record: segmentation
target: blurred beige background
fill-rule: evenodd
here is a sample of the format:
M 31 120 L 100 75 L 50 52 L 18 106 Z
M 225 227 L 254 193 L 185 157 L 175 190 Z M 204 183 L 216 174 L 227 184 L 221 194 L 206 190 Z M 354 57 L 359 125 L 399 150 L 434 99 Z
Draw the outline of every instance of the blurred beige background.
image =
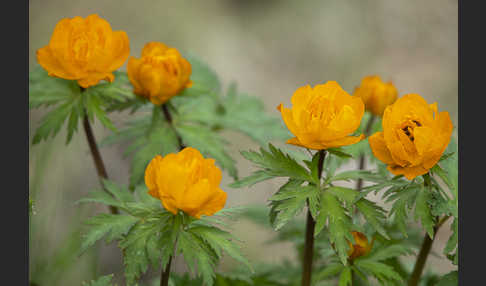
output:
M 216 71 L 225 87 L 232 81 L 236 81 L 240 90 L 262 98 L 270 115 L 279 116 L 275 108 L 280 102 L 289 103 L 295 89 L 306 84 L 313 85 L 335 79 L 350 93 L 365 75 L 378 74 L 385 80 L 392 80 L 401 94 L 419 93 L 430 102 L 437 101 L 440 109 L 449 111 L 453 122 L 457 123 L 458 77 L 458 2 L 454 0 L 348 1 L 237 0 L 171 1 L 162 0 L 124 1 L 92 0 L 75 1 L 47 0 L 29 0 L 29 68 L 36 66 L 35 51 L 47 44 L 56 23 L 64 17 L 83 16 L 96 13 L 110 22 L 113 29 L 126 31 L 130 39 L 131 55 L 138 57 L 144 44 L 149 41 L 160 41 L 194 54 L 208 63 Z M 80 285 L 80 281 L 93 278 L 94 273 L 104 274 L 115 273 L 118 282 L 122 276 L 121 256 L 115 245 L 100 245 L 100 255 L 89 253 L 73 260 L 64 256 L 54 261 L 50 258 L 63 247 L 70 231 L 79 227 L 80 221 L 96 212 L 105 211 L 101 206 L 74 206 L 74 202 L 99 185 L 84 134 L 78 131 L 69 147 L 64 145 L 65 133 L 61 132 L 55 139 L 29 148 L 29 174 L 30 192 L 36 201 L 36 213 L 32 220 L 30 252 L 30 273 L 51 285 Z M 252 260 L 278 261 L 284 257 L 293 257 L 293 250 L 287 245 L 261 245 L 272 233 L 248 222 L 240 222 L 235 227 L 235 233 L 246 242 L 244 251 Z M 259 184 L 250 189 L 233 190 L 226 187 L 229 194 L 228 206 L 264 203 L 282 182 L 277 180 Z M 128 183 L 129 160 L 122 158 L 123 145 L 100 149 L 111 179 L 121 183 Z M 240 135 L 231 134 L 232 152 L 238 161 L 239 174 L 244 177 L 252 171 L 251 165 L 240 156 L 238 151 L 258 147 L 255 143 Z M 32 110 L 30 114 L 29 128 L 32 135 L 45 110 Z M 428 265 L 444 272 L 451 270 L 451 264 L 442 259 L 431 258 Z M 72 263 L 65 271 L 49 275 L 42 274 L 60 263 Z M 440 254 L 445 242 L 448 226 L 443 229 L 434 248 Z M 110 132 L 97 124 L 94 127 L 98 141 Z M 114 114 L 112 118 L 118 126 L 127 119 L 126 114 Z M 223 187 L 232 181 L 229 177 L 224 176 Z M 177 260 L 178 270 L 182 267 Z

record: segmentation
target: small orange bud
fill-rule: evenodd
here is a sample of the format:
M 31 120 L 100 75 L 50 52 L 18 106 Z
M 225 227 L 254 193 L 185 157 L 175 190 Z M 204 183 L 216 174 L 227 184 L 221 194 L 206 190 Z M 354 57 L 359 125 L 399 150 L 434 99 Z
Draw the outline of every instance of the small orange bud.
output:
M 128 77 L 134 88 L 134 93 L 141 96 L 149 99 L 153 104 L 160 105 L 179 93 L 184 89 L 192 86 L 192 82 L 190 76 L 192 72 L 190 63 L 181 55 L 177 49 L 169 47 L 163 43 L 157 42 L 149 42 L 143 47 L 141 58 L 130 57 L 127 68 Z
M 352 244 L 348 240 L 348 244 L 350 248 L 348 251 L 348 256 L 350 260 L 354 260 L 354 259 L 368 254 L 371 250 L 373 243 L 369 243 L 367 238 L 363 233 L 355 231 L 352 231 L 351 233 L 354 239 L 356 244 Z
M 362 79 L 360 86 L 355 89 L 353 96 L 361 97 L 365 105 L 366 110 L 370 111 L 372 113 L 377 116 L 382 116 L 384 111 L 387 106 L 395 102 L 398 96 L 398 92 L 394 85 L 390 82 L 386 83 L 382 82 L 379 76 L 367 76 Z

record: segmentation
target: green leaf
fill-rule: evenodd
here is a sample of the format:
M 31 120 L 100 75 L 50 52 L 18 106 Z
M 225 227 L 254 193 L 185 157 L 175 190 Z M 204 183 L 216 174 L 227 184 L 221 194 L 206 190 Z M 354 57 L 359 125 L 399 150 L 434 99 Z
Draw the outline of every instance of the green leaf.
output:
M 41 106 L 47 107 L 51 105 L 69 101 L 76 97 L 80 94 L 80 89 L 76 81 L 71 81 L 49 76 L 47 72 L 40 66 L 36 66 L 29 74 L 29 108 L 37 108 Z
M 357 259 L 355 262 L 356 266 L 376 277 L 380 282 L 385 283 L 395 281 L 402 282 L 403 280 L 401 276 L 390 266 L 380 262 L 372 261 L 368 259 Z
M 350 181 L 354 180 L 356 181 L 360 179 L 364 180 L 365 181 L 378 182 L 376 183 L 384 182 L 387 178 L 383 178 L 380 174 L 374 173 L 370 171 L 364 170 L 351 170 L 349 171 L 345 171 L 335 175 L 329 178 L 328 182 L 339 181 Z
M 342 271 L 344 267 L 341 263 L 331 263 L 333 264 L 326 265 L 323 270 L 319 271 L 318 273 L 313 276 L 313 280 L 314 284 L 317 282 L 336 275 Z
M 124 203 L 135 202 L 134 198 L 132 193 L 127 190 L 124 186 L 121 186 L 117 184 L 112 181 L 105 179 L 102 180 L 104 186 L 108 192 L 110 192 L 115 198 Z
M 260 98 L 237 93 L 235 84 L 234 83 L 230 85 L 227 95 L 222 98 L 221 102 L 221 106 L 223 109 L 223 115 L 219 121 L 219 123 L 225 128 L 235 130 L 247 135 L 261 145 L 266 145 L 269 140 L 276 139 L 281 139 L 281 140 L 289 138 L 289 133 L 283 125 L 281 119 L 269 116 L 265 111 L 263 102 Z
M 297 161 L 288 154 L 285 153 L 271 144 L 269 144 L 269 148 L 270 152 L 260 148 L 260 153 L 253 151 L 242 151 L 241 154 L 248 160 L 254 163 L 264 171 L 268 176 L 275 177 L 285 177 L 312 182 L 317 184 L 307 169 L 297 163 Z
M 385 215 L 385 210 L 379 206 L 374 202 L 368 200 L 364 198 L 362 198 L 356 202 L 356 206 L 358 210 L 362 213 L 368 223 L 380 234 L 387 239 L 390 239 L 386 232 L 385 228 L 384 228 L 386 216 Z
M 104 204 L 109 206 L 113 206 L 119 208 L 125 208 L 125 205 L 121 202 L 117 200 L 111 195 L 104 190 L 98 190 L 96 191 L 90 192 L 88 196 L 81 199 L 76 202 L 77 204 L 84 203 L 99 203 Z
M 420 219 L 422 226 L 426 231 L 432 240 L 434 236 L 434 218 L 432 217 L 430 207 L 428 203 L 431 197 L 430 194 L 430 189 L 423 188 L 423 189 L 419 191 L 416 199 L 415 212 L 415 220 Z
M 85 252 L 92 245 L 106 235 L 108 237 L 106 238 L 107 244 L 115 239 L 119 239 L 123 234 L 127 233 L 130 228 L 136 223 L 138 219 L 134 217 L 127 215 L 100 214 L 87 220 L 86 224 L 90 225 L 89 231 L 85 236 L 82 243 L 81 248 L 81 253 Z
M 229 185 L 229 187 L 234 188 L 241 188 L 247 186 L 251 186 L 259 182 L 267 180 L 273 178 L 273 176 L 269 175 L 264 171 L 263 170 L 259 170 L 248 176 L 239 180 L 235 181 Z
M 297 180 L 289 179 L 289 181 L 280 188 L 278 192 L 273 195 L 270 199 L 271 203 L 271 210 L 270 212 L 271 222 L 275 230 L 279 230 L 285 225 L 301 211 L 305 205 L 308 197 L 315 194 L 317 188 L 313 186 L 304 186 L 306 187 L 299 186 L 304 182 Z
M 330 149 L 326 149 L 329 153 L 334 155 L 343 159 L 348 159 L 353 158 L 353 156 L 349 154 L 344 152 L 339 148 L 328 148 Z
M 216 134 L 207 128 L 202 126 L 188 125 L 176 124 L 175 127 L 177 132 L 181 137 L 185 145 L 193 147 L 197 149 L 206 156 L 214 158 L 219 165 L 224 169 L 226 169 L 231 176 L 236 179 L 237 177 L 237 170 L 235 166 L 235 162 L 224 149 L 224 145 L 226 142 Z
M 354 241 L 351 233 L 353 225 L 352 226 L 351 220 L 345 209 L 334 195 L 329 192 L 323 192 L 321 196 L 321 209 L 318 216 L 317 215 L 315 230 L 315 237 L 323 230 L 327 220 L 328 222 L 329 238 L 331 243 L 335 248 L 341 261 L 345 265 L 347 265 L 347 261 L 348 241 Z
M 185 54 L 184 52 L 184 56 L 191 64 L 191 68 L 192 72 L 191 75 L 192 87 L 185 89 L 182 93 L 182 95 L 188 95 L 188 96 L 196 94 L 196 95 L 200 94 L 217 93 L 221 90 L 221 84 L 217 75 L 208 65 L 193 55 Z
M 443 252 L 446 255 L 451 254 L 452 256 L 452 260 L 453 264 L 457 265 L 458 261 L 458 250 L 457 246 L 458 242 L 458 219 L 459 218 L 455 217 L 451 226 L 452 233 L 448 240 L 444 249 Z M 452 254 L 450 253 L 453 252 Z
M 237 261 L 241 263 L 253 271 L 253 269 L 251 265 L 245 257 L 241 254 L 240 249 L 233 241 L 234 239 L 230 233 L 226 232 L 214 227 L 204 226 L 197 226 L 189 229 L 188 231 L 200 237 L 204 241 L 209 244 L 216 253 L 219 259 L 221 256 L 223 251 L 225 252 Z
M 459 282 L 458 279 L 458 271 L 456 270 L 457 271 L 452 271 L 443 276 L 437 283 L 436 286 L 457 286 Z
M 114 274 L 110 274 L 108 275 L 102 276 L 95 280 L 91 280 L 90 282 L 82 282 L 82 286 L 112 286 L 112 279 L 114 276 Z
M 405 255 L 413 254 L 413 251 L 408 247 L 404 245 L 400 244 L 393 244 L 391 245 L 379 247 L 377 251 L 372 252 L 371 254 L 366 257 L 367 260 L 372 261 L 384 261 L 388 259 Z
M 53 110 L 49 111 L 41 120 L 40 126 L 37 129 L 32 140 L 32 144 L 36 144 L 42 141 L 42 140 L 46 140 L 50 137 L 54 137 L 60 130 L 62 126 L 68 117 L 73 111 L 73 106 L 78 105 L 77 99 L 73 99 L 62 104 Z M 74 131 L 71 129 L 68 134 L 68 139 L 69 139 Z M 70 127 L 73 128 L 71 122 Z M 74 110 L 78 110 L 75 107 Z M 69 121 L 74 121 L 73 119 Z
M 325 192 L 329 192 L 340 200 L 344 202 L 345 202 L 348 207 L 353 204 L 360 195 L 360 193 L 356 190 L 344 187 L 336 186 L 332 186 L 325 189 Z
M 351 268 L 347 267 L 344 267 L 343 270 L 340 275 L 339 282 L 338 286 L 343 286 L 352 285 L 352 275 Z
M 202 277 L 205 284 L 209 285 L 213 284 L 215 275 L 214 270 L 217 261 L 217 257 L 212 248 L 208 245 L 201 239 L 193 233 L 182 231 L 179 236 L 178 251 L 183 254 L 186 263 L 189 269 L 193 273 L 195 273 L 196 264 L 198 269 L 198 274 Z

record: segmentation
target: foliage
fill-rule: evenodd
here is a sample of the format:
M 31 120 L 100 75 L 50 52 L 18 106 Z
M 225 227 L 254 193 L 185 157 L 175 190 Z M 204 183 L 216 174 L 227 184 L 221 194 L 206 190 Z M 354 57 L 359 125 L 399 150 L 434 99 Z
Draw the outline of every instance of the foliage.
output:
M 122 210 L 123 214 L 99 214 L 87 220 L 88 230 L 83 239 L 80 252 L 83 252 L 104 237 L 107 244 L 116 240 L 122 251 L 125 267 L 125 276 L 128 284 L 132 285 L 147 271 L 149 266 L 164 268 L 172 255 L 182 254 L 185 261 L 192 273 L 198 273 L 207 285 L 212 285 L 215 278 L 214 268 L 224 253 L 251 269 L 251 265 L 240 253 L 240 248 L 235 242 L 235 238 L 228 232 L 220 229 L 212 224 L 213 220 L 204 218 L 197 220 L 182 213 L 174 215 L 161 207 L 160 202 L 148 195 L 143 187 L 138 188 L 134 194 L 124 187 L 104 179 L 104 186 L 107 191 L 99 190 L 92 192 L 88 197 L 81 199 L 78 203 L 100 203 L 110 206 L 114 206 Z M 219 215 L 225 216 L 232 212 L 226 211 Z

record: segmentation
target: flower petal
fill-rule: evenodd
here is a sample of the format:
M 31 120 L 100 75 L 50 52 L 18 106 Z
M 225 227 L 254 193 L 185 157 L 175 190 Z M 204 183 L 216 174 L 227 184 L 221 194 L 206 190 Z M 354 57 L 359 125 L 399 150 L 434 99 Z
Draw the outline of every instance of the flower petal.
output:
M 377 132 L 368 138 L 368 141 L 374 156 L 387 165 L 394 164 L 394 161 L 392 157 L 390 152 L 387 147 L 383 136 L 383 132 Z
M 411 180 L 418 176 L 426 174 L 429 170 L 420 165 L 418 166 L 402 167 L 397 165 L 391 166 L 393 165 L 389 165 L 387 168 L 389 171 L 395 175 L 403 175 L 409 180 Z

